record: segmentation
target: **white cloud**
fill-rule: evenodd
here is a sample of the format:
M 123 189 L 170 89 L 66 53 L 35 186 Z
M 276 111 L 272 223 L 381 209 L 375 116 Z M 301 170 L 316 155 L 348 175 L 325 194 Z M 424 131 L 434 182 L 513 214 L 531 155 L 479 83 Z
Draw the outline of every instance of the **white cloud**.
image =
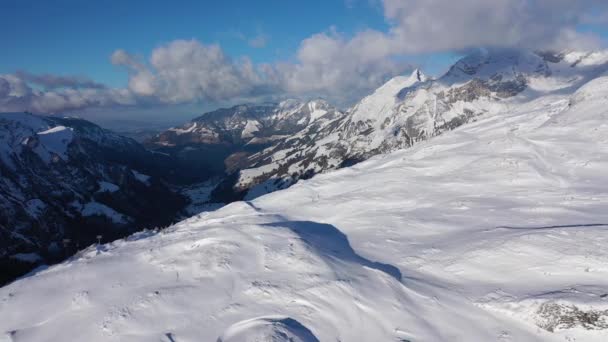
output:
M 112 59 L 113 63 L 126 66 L 130 72 L 129 89 L 134 93 L 141 96 L 155 96 L 160 102 L 171 103 L 179 103 L 204 100 L 209 101 L 218 101 L 255 94 L 268 85 L 261 72 L 257 71 L 249 59 L 245 58 L 235 61 L 228 57 L 218 45 L 205 45 L 195 40 L 177 40 L 159 47 L 152 52 L 148 66 L 138 61 L 132 56 L 121 50 L 114 52 Z
M 589 18 L 590 8 L 594 8 L 595 13 L 604 13 L 608 7 L 604 1 L 594 0 L 492 0 L 383 0 L 384 14 L 391 25 L 388 31 L 365 30 L 347 38 L 332 27 L 326 32 L 315 34 L 301 42 L 293 62 L 254 66 L 248 59 L 235 61 L 228 57 L 218 45 L 205 45 L 195 41 L 175 41 L 153 50 L 148 69 L 123 51 L 118 51 L 115 63 L 127 65 L 131 71 L 129 88 L 138 95 L 155 96 L 163 102 L 177 103 L 202 100 L 219 101 L 235 98 L 275 95 L 282 96 L 323 96 L 344 104 L 354 100 L 378 86 L 388 78 L 406 71 L 411 67 L 401 58 L 406 55 L 432 52 L 461 50 L 481 46 L 537 48 L 589 47 L 598 44 L 596 36 L 576 32 L 576 26 Z M 260 34 L 253 45 L 263 46 L 266 39 Z
M 404 72 L 410 68 L 409 64 L 395 61 L 391 56 L 383 36 L 373 31 L 362 32 L 352 39 L 348 39 L 334 30 L 329 32 L 317 34 L 303 41 L 300 46 L 297 53 L 297 62 L 281 64 L 276 67 L 281 81 L 282 89 L 288 93 L 297 94 L 321 94 L 344 103 L 349 102 L 383 83 L 387 78 Z
M 112 64 L 125 66 L 129 73 L 129 81 L 128 88 L 135 94 L 141 96 L 150 96 L 154 95 L 156 91 L 155 82 L 155 78 L 145 65 L 135 57 L 121 49 L 115 51 L 110 57 Z
M 23 79 L 16 75 L 0 75 L 0 111 L 29 111 L 39 113 L 54 113 L 86 108 L 94 106 L 123 105 L 131 105 L 136 103 L 135 99 L 129 91 L 125 89 L 116 89 L 100 88 L 96 83 L 88 88 L 82 88 L 84 83 L 79 83 L 73 88 L 43 91 L 32 88 L 28 83 L 28 79 Z M 57 83 L 53 80 L 52 84 Z
M 411 67 L 403 61 L 407 56 L 446 51 L 459 51 L 482 46 L 532 48 L 591 48 L 601 43 L 595 34 L 576 31 L 580 24 L 604 22 L 608 15 L 608 1 L 602 0 L 383 0 L 383 11 L 390 28 L 385 32 L 368 29 L 347 37 L 334 28 L 311 36 L 301 42 L 292 61 L 255 65 L 246 57 L 234 59 L 226 55 L 219 45 L 207 45 L 195 40 L 177 40 L 155 48 L 148 59 L 134 56 L 123 50 L 116 50 L 111 57 L 111 63 L 125 67 L 129 75 L 128 86 L 123 89 L 110 89 L 83 77 L 64 77 L 48 75 L 33 75 L 23 72 L 12 75 L 0 75 L 0 110 L 30 110 L 48 112 L 116 104 L 159 103 L 167 104 L 235 101 L 243 99 L 251 100 L 293 96 L 321 96 L 341 104 L 348 104 L 366 94 L 390 77 L 406 72 Z M 258 29 L 258 35 L 250 39 L 241 37 L 253 47 L 264 47 L 269 38 Z M 40 91 L 33 84 L 43 87 L 47 91 Z
M 105 85 L 98 83 L 83 76 L 61 76 L 49 74 L 45 74 L 39 75 L 30 73 L 26 71 L 18 71 L 16 74 L 17 77 L 27 82 L 41 86 L 47 89 L 70 88 L 88 88 L 101 89 L 105 88 Z
M 275 65 L 264 64 L 256 66 L 246 57 L 235 61 L 226 55 L 218 45 L 205 45 L 195 40 L 180 40 L 158 47 L 152 53 L 147 66 L 122 50 L 115 52 L 112 58 L 113 63 L 126 66 L 129 71 L 129 89 L 136 95 L 153 97 L 164 103 L 180 103 L 196 101 L 225 101 L 237 98 L 250 98 L 258 96 L 317 96 L 332 97 L 342 103 L 350 101 L 382 83 L 389 77 L 409 69 L 407 63 L 398 63 L 388 57 L 388 52 L 377 33 L 371 31 L 359 35 L 350 41 L 333 29 L 328 32 L 315 35 L 303 41 L 298 50 L 295 63 L 279 63 Z
M 458 1 L 444 0 L 384 0 L 385 16 L 393 25 L 386 37 L 393 41 L 395 53 L 414 53 L 443 51 L 464 49 L 481 46 L 490 46 L 532 48 L 554 48 L 577 47 L 586 47 L 597 42 L 597 38 L 593 34 L 576 32 L 576 27 L 588 18 L 590 11 L 605 13 L 608 9 L 608 2 L 601 0 L 491 0 L 462 0 Z

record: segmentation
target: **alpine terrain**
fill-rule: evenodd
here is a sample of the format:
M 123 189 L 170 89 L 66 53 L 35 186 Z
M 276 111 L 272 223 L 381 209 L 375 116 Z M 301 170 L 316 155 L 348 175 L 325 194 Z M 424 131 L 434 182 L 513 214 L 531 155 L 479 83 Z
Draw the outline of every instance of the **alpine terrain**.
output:
M 191 182 L 192 188 L 200 196 L 187 196 L 196 201 L 202 200 L 209 202 L 230 202 L 241 199 L 244 195 L 243 189 L 234 190 L 234 183 L 238 179 L 240 170 L 249 167 L 256 158 L 251 156 L 278 144 L 296 134 L 301 134 L 306 131 L 319 128 L 329 121 L 342 116 L 341 112 L 323 100 L 303 101 L 291 99 L 279 103 L 245 104 L 217 110 L 203 115 L 180 127 L 172 128 L 157 135 L 146 142 L 146 146 L 153 150 L 173 156 L 183 163 L 198 170 L 202 183 Z M 200 194 L 201 184 L 204 191 Z M 185 191 L 189 195 L 192 191 Z
M 321 101 L 241 106 L 212 113 L 156 137 L 153 144 L 182 153 L 218 143 L 226 148 L 218 158 L 232 162 L 224 165 L 222 186 L 244 199 L 212 212 L 203 212 L 160 231 L 147 230 L 110 243 L 90 246 L 59 265 L 39 269 L 0 289 L 0 331 L 6 341 L 76 340 L 97 341 L 559 341 L 607 341 L 608 332 L 608 52 L 537 53 L 518 50 L 482 50 L 460 60 L 443 76 L 433 80 L 419 72 L 393 79 L 348 110 L 342 112 Z M 26 129 L 35 140 L 16 139 L 10 150 L 41 163 L 70 163 L 80 145 L 65 149 L 65 141 L 79 136 L 69 122 L 52 122 Z M 77 192 L 67 199 L 80 214 L 89 208 L 110 208 L 93 192 L 111 192 L 112 187 L 144 181 L 145 169 L 128 167 L 115 176 L 107 169 L 98 172 L 108 176 L 90 181 L 89 192 Z M 52 196 L 53 190 L 35 192 L 39 196 Z M 10 190 L 16 201 L 24 201 L 16 190 Z M 36 203 L 26 215 L 36 216 Z M 17 160 L 5 167 L 21 167 Z M 19 178 L 10 185 L 18 190 Z
M 187 201 L 185 197 L 172 190 L 164 180 L 174 178 L 181 173 L 171 158 L 145 149 L 133 140 L 122 137 L 81 119 L 40 116 L 24 113 L 2 113 L 0 117 L 0 266 L 2 270 L 0 284 L 40 264 L 55 262 L 66 257 L 98 240 L 109 241 L 126 236 L 145 227 L 165 226 L 175 221 Z
M 209 202 L 230 202 L 241 199 L 251 199 L 270 192 L 288 187 L 301 179 L 307 179 L 318 173 L 353 165 L 372 156 L 410 147 L 417 143 L 469 122 L 473 122 L 486 113 L 496 113 L 548 93 L 570 93 L 604 70 L 605 55 L 601 53 L 563 52 L 534 52 L 511 49 L 489 50 L 481 49 L 463 58 L 450 68 L 446 74 L 437 79 L 432 79 L 415 69 L 411 75 L 395 77 L 346 111 L 340 111 L 321 100 L 309 102 L 290 100 L 279 104 L 243 105 L 206 114 L 179 128 L 174 128 L 160 134 L 148 142 L 148 147 L 196 162 L 205 163 L 206 170 L 214 170 L 213 182 L 203 183 L 209 192 L 205 198 Z

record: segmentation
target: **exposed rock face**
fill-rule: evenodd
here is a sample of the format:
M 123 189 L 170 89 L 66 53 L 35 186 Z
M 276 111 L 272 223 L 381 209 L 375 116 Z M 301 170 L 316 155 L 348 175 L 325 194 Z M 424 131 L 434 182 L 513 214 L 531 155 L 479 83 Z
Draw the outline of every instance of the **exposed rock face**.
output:
M 604 55 L 575 53 L 537 53 L 515 50 L 480 50 L 462 59 L 452 66 L 446 74 L 438 79 L 428 79 L 417 69 L 408 77 L 395 77 L 342 115 L 332 116 L 318 122 L 260 152 L 250 156 L 234 187 L 237 192 L 242 193 L 249 191 L 247 197 L 252 198 L 271 191 L 289 186 L 299 179 L 310 177 L 317 173 L 349 165 L 376 155 L 411 146 L 416 143 L 475 120 L 480 115 L 497 113 L 508 110 L 510 104 L 533 99 L 537 94 L 550 92 L 577 85 L 590 77 L 594 70 L 601 72 Z
M 278 140 L 288 135 L 296 133 L 313 123 L 320 117 L 335 111 L 327 102 L 320 100 L 305 102 L 294 100 L 287 100 L 277 104 L 271 103 L 256 105 L 240 105 L 229 108 L 224 108 L 205 114 L 178 128 L 173 128 L 161 133 L 148 143 L 159 146 L 177 146 L 202 144 L 209 145 L 218 144 L 233 145 L 262 144 Z
M 205 114 L 178 128 L 173 128 L 161 133 L 146 143 L 148 147 L 176 157 L 180 162 L 197 171 L 199 178 L 190 180 L 200 181 L 213 177 L 225 177 L 241 169 L 250 167 L 254 161 L 249 159 L 252 155 L 261 151 L 270 146 L 278 144 L 292 136 L 306 130 L 314 130 L 323 126 L 324 121 L 344 115 L 324 100 L 317 100 L 305 102 L 294 100 L 287 100 L 277 104 L 269 103 L 258 105 L 242 105 L 221 109 Z
M 537 311 L 537 325 L 542 328 L 550 332 L 569 329 L 578 328 L 589 330 L 604 330 L 608 329 L 608 310 L 583 310 L 574 305 L 567 305 L 551 302 L 546 302 L 541 305 Z
M 38 262 L 52 261 L 65 256 L 96 241 L 96 235 L 102 235 L 104 241 L 122 237 L 138 229 L 170 224 L 185 203 L 185 198 L 169 189 L 163 180 L 171 177 L 171 158 L 147 150 L 133 140 L 116 135 L 84 120 L 52 117 L 43 117 L 20 113 L 9 113 L 0 115 L 0 261 L 7 272 L 24 270 Z M 8 279 L 11 274 L 3 274 Z

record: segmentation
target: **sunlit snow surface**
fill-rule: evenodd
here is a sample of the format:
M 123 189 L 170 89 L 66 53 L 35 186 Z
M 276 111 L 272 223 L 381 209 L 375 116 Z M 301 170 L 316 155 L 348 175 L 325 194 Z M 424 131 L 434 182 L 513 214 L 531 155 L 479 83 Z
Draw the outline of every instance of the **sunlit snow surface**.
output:
M 377 157 L 353 167 L 320 176 L 250 202 L 237 202 L 215 212 L 198 215 L 159 233 L 142 232 L 124 241 L 87 249 L 69 261 L 0 288 L 0 332 L 10 341 L 293 341 L 608 341 L 608 78 L 596 79 L 573 95 L 546 96 L 499 113 L 495 113 L 408 149 Z

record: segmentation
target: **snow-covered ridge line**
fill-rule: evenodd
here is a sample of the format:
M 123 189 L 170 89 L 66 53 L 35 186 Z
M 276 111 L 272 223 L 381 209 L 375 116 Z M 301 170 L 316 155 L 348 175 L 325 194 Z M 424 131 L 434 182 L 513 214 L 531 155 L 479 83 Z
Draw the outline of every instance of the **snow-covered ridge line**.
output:
M 515 107 L 543 96 L 569 94 L 608 69 L 608 52 L 581 53 L 573 52 L 556 54 L 513 50 L 481 50 L 461 59 L 444 75 L 437 79 L 429 79 L 416 69 L 410 76 L 399 76 L 392 79 L 355 105 L 343 115 L 306 129 L 250 157 L 234 186 L 235 191 L 246 191 L 244 198 L 251 199 L 266 193 L 290 186 L 300 179 L 309 178 L 313 175 L 353 164 L 375 155 L 410 147 L 417 143 L 488 115 L 498 115 Z
M 608 335 L 608 249 L 608 123 L 608 74 L 578 85 L 575 93 L 552 92 L 521 102 L 514 101 L 506 108 L 406 149 L 373 157 L 352 167 L 327 173 L 249 202 L 236 202 L 212 213 L 202 213 L 158 233 L 141 233 L 125 240 L 88 249 L 69 262 L 48 269 L 0 289 L 0 313 L 10 312 L 0 322 L 0 331 L 8 331 L 8 338 L 24 341 L 45 339 L 128 340 L 223 341 L 264 340 L 339 341 L 604 341 Z

